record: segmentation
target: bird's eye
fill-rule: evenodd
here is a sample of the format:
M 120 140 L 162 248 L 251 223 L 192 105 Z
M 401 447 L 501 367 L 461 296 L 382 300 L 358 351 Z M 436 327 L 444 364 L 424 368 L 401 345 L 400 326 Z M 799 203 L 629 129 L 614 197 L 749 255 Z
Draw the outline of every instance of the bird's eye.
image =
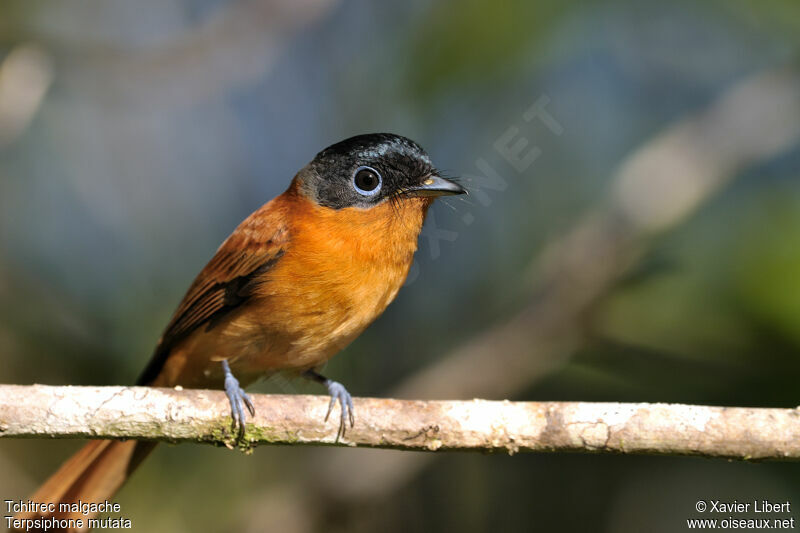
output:
M 362 166 L 357 169 L 353 177 L 353 186 L 359 194 L 366 196 L 372 196 L 378 193 L 381 187 L 382 181 L 381 175 L 377 171 L 370 167 Z

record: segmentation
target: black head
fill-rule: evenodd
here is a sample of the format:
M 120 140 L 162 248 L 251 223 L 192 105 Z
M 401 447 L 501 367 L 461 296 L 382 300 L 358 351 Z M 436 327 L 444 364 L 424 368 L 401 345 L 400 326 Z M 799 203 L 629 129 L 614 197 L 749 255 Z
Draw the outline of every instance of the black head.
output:
M 432 197 L 451 194 L 461 194 L 467 192 L 461 186 L 449 180 L 439 177 L 429 157 L 420 146 L 408 138 L 388 133 L 378 133 L 355 136 L 330 146 L 319 153 L 300 174 L 302 192 L 321 205 L 336 209 L 351 207 L 367 208 L 389 199 L 422 196 Z

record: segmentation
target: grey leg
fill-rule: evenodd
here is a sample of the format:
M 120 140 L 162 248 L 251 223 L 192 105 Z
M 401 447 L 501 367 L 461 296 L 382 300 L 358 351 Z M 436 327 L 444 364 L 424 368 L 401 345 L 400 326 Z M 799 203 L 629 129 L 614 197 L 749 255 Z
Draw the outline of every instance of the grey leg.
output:
M 239 426 L 238 435 L 240 440 L 243 438 L 245 429 L 246 420 L 243 403 L 245 405 L 251 416 L 255 416 L 255 410 L 251 400 L 247 394 L 240 386 L 238 381 L 233 375 L 226 359 L 221 361 L 223 368 L 225 377 L 224 384 L 225 391 L 230 403 L 232 420 L 231 430 L 235 432 L 237 424 Z
M 336 440 L 345 435 L 345 433 L 348 419 L 352 428 L 354 425 L 353 402 L 350 394 L 342 384 L 331 380 L 323 376 L 312 370 L 308 370 L 302 375 L 307 378 L 322 384 L 326 387 L 331 398 L 325 419 L 327 421 L 335 404 L 338 402 L 341 408 L 341 412 L 339 428 L 337 432 Z

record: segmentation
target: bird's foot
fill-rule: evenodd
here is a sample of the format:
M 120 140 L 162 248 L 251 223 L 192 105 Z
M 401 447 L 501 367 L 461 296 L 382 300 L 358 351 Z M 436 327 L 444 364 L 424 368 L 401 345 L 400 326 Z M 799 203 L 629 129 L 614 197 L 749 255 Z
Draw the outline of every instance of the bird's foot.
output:
M 227 360 L 222 360 L 222 364 L 225 378 L 224 383 L 225 391 L 230 403 L 232 420 L 231 431 L 235 433 L 238 425 L 238 439 L 242 440 L 244 436 L 246 420 L 244 406 L 246 406 L 251 416 L 255 416 L 255 408 L 249 396 L 240 386 L 238 381 L 234 376 L 231 371 Z
M 324 384 L 327 388 L 331 398 L 325 418 L 326 423 L 336 402 L 340 403 L 341 412 L 339 428 L 337 432 L 336 441 L 345 436 L 347 421 L 349 420 L 351 428 L 354 426 L 354 409 L 351 395 L 341 383 L 327 379 Z
M 336 437 L 336 442 L 345 435 L 347 421 L 349 420 L 351 428 L 354 426 L 354 410 L 352 398 L 350 394 L 342 384 L 324 377 L 313 370 L 309 370 L 304 373 L 304 377 L 315 381 L 322 384 L 326 387 L 331 398 L 329 406 L 324 420 L 327 421 L 337 401 L 340 405 L 341 409 L 341 413 L 339 426 Z

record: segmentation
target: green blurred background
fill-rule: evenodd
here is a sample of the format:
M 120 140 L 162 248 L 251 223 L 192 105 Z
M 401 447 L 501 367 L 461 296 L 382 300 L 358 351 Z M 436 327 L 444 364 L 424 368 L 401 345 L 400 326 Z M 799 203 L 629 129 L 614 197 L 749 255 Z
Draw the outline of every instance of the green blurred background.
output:
M 800 40 L 800 3 L 789 0 L 555 2 L 412 1 L 401 3 L 322 0 L 262 2 L 210 0 L 36 2 L 4 1 L 0 13 L 0 383 L 127 384 L 135 379 L 183 292 L 222 240 L 252 210 L 284 190 L 294 173 L 323 147 L 353 134 L 387 130 L 414 138 L 450 175 L 462 175 L 474 194 L 434 205 L 408 284 L 383 316 L 325 369 L 355 395 L 540 400 L 634 401 L 789 407 L 800 404 L 800 142 L 798 106 L 779 108 L 780 122 L 756 110 L 743 127 L 724 128 L 725 114 L 770 106 L 771 96 L 751 97 L 733 108 L 717 107 L 737 86 L 777 69 L 797 75 Z M 549 455 L 414 454 L 390 451 L 263 447 L 250 456 L 204 446 L 161 446 L 116 498 L 139 531 L 684 531 L 698 499 L 779 499 L 800 507 L 800 464 L 745 464 L 692 458 Z M 717 150 L 689 142 L 702 161 L 720 159 L 717 185 L 654 230 L 638 228 L 614 210 L 626 166 L 684 118 L 701 126 L 691 131 Z M 1 441 L 1 499 L 25 498 L 79 442 Z M 528 165 L 513 166 L 494 145 L 511 128 L 527 140 Z M 588 238 L 579 258 L 557 251 L 593 229 L 596 213 L 618 230 Z M 276 377 L 254 388 L 260 391 L 322 393 L 315 385 Z M 787 130 L 775 147 L 750 152 L 748 139 L 766 138 L 782 127 Z M 682 183 L 670 181 L 654 199 L 680 202 Z M 681 150 L 657 168 L 683 177 Z M 548 120 L 525 120 L 524 113 L 536 103 L 545 104 Z M 633 201 L 645 219 L 659 208 Z M 646 196 L 650 175 L 639 175 Z M 487 164 L 498 176 L 486 180 Z

